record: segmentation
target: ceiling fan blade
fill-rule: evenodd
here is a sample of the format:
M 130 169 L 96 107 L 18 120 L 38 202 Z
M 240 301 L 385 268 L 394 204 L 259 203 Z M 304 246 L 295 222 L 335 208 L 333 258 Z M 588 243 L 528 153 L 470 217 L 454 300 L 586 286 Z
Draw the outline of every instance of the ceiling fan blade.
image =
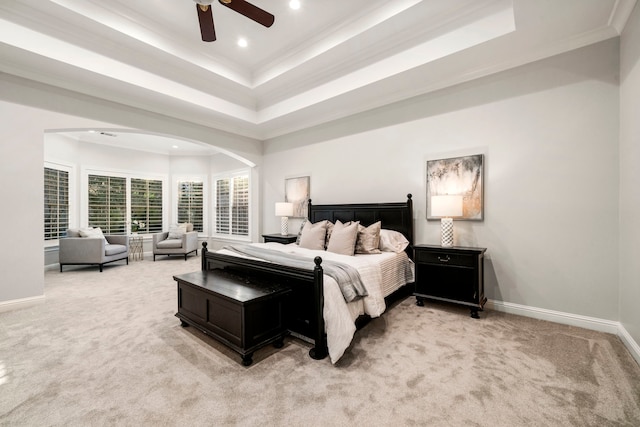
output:
M 260 8 L 244 0 L 219 0 L 220 3 L 229 8 L 245 16 L 266 27 L 270 27 L 274 22 L 275 16 Z
M 210 5 L 205 6 L 205 5 L 196 4 L 197 13 L 201 32 L 202 40 L 206 42 L 212 42 L 216 40 L 215 30 L 213 20 L 212 9 Z

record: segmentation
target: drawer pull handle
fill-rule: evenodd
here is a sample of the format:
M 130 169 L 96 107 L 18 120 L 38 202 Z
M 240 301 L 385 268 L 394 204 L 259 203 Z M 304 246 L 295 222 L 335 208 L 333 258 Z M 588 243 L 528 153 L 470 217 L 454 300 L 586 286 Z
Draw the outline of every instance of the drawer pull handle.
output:
M 442 257 L 438 256 L 438 260 L 441 262 L 448 262 L 450 261 L 450 257 L 447 255 L 444 257 Z

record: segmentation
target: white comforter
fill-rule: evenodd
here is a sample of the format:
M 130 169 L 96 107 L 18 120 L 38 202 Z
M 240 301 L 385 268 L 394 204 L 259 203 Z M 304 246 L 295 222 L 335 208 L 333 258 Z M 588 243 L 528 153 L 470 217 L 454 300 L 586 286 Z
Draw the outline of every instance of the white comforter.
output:
M 404 252 L 398 254 L 391 252 L 383 252 L 383 254 L 346 256 L 324 251 L 301 248 L 295 244 L 286 245 L 270 242 L 272 243 L 253 243 L 253 245 L 312 258 L 319 256 L 323 259 L 331 260 L 351 265 L 359 271 L 362 281 L 367 289 L 368 296 L 362 299 L 348 303 L 344 299 L 337 283 L 330 277 L 324 274 L 324 306 L 323 310 L 329 355 L 332 363 L 336 363 L 342 356 L 350 344 L 356 331 L 355 320 L 359 315 L 366 314 L 372 317 L 378 317 L 385 311 L 386 305 L 383 298 L 398 289 L 404 284 L 413 282 L 414 270 L 413 263 Z M 236 253 L 222 248 L 218 252 L 226 255 L 241 256 Z

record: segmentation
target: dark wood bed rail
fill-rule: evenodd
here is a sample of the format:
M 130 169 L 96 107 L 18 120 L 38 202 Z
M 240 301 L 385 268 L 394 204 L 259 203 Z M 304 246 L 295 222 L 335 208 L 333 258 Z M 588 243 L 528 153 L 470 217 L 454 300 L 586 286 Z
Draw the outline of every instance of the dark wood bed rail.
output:
M 227 255 L 208 251 L 206 242 L 202 242 L 202 270 L 225 269 L 236 275 L 256 275 L 263 279 L 267 279 L 292 288 L 292 296 L 289 330 L 312 340 L 315 346 L 308 353 L 314 359 L 323 359 L 328 355 L 327 342 L 323 312 L 324 298 L 322 259 L 318 256 L 314 259 L 315 267 L 311 270 L 289 267 L 268 262 Z M 309 210 L 308 219 L 312 223 L 323 220 L 347 222 L 358 221 L 364 226 L 368 226 L 380 220 L 383 228 L 400 232 L 408 239 L 409 245 L 406 250 L 409 257 L 413 260 L 413 222 L 412 195 L 408 193 L 406 202 L 389 203 L 313 205 L 309 199 Z
M 315 265 L 313 270 L 308 270 L 284 266 L 268 262 L 226 255 L 208 251 L 206 242 L 202 242 L 202 271 L 218 269 L 223 269 L 236 274 L 246 275 L 246 274 L 259 276 L 263 279 L 271 280 L 291 288 L 293 292 L 294 298 L 290 314 L 290 331 L 308 337 L 314 341 L 314 346 L 308 353 L 314 359 L 324 359 L 328 354 L 323 313 L 324 299 L 322 259 L 318 256 L 314 260 Z

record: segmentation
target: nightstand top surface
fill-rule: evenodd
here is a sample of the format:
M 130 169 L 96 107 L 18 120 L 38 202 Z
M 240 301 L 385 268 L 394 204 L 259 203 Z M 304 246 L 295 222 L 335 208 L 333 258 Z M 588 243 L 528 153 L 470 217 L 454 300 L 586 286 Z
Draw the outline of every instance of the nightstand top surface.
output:
M 423 249 L 428 249 L 448 251 L 466 251 L 479 252 L 483 253 L 488 249 L 481 247 L 468 247 L 460 246 L 444 247 L 440 245 L 419 244 L 414 246 L 414 250 L 422 248 Z

